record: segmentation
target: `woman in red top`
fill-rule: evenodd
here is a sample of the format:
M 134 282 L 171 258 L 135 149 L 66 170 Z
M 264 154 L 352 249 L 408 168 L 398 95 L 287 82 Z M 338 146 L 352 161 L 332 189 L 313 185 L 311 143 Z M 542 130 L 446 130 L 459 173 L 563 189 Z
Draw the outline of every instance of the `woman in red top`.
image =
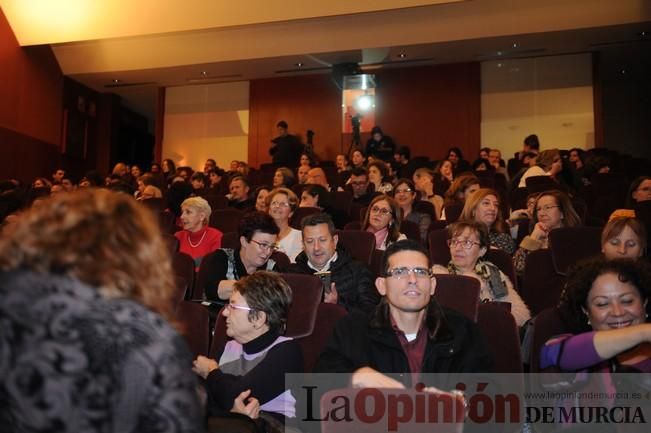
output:
M 212 227 L 208 227 L 208 223 L 211 213 L 211 208 L 207 201 L 200 197 L 192 197 L 183 201 L 181 207 L 182 213 L 180 218 L 183 230 L 174 233 L 179 242 L 179 251 L 192 257 L 195 263 L 195 267 L 198 272 L 203 257 L 221 247 L 222 236 L 222 232 Z

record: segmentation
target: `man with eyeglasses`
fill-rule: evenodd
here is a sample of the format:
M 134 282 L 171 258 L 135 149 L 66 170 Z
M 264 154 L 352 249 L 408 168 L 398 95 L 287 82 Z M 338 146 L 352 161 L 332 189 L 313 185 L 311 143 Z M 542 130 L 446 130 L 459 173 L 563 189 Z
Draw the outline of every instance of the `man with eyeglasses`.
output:
M 358 310 L 368 313 L 373 311 L 379 301 L 379 294 L 374 286 L 371 272 L 365 265 L 353 259 L 347 251 L 338 245 L 338 238 L 332 218 L 327 214 L 321 213 L 307 216 L 302 220 L 303 251 L 296 258 L 296 263 L 289 268 L 289 272 L 318 275 L 324 283 L 324 302 L 341 304 L 349 311 Z
M 351 186 L 353 194 L 353 203 L 363 206 L 369 206 L 369 205 L 373 199 L 378 193 L 368 191 L 369 184 L 368 173 L 366 169 L 362 167 L 355 167 L 351 172 L 349 182 Z
M 277 240 L 279 229 L 271 216 L 265 213 L 257 212 L 252 212 L 245 215 L 240 222 L 238 231 L 240 238 L 240 245 L 237 249 L 223 248 L 205 256 L 198 274 L 195 292 L 203 293 L 207 300 L 225 302 L 230 298 L 235 282 L 244 277 L 253 273 L 258 270 L 277 271 L 275 261 L 270 257 L 277 248 Z
M 353 387 L 401 388 L 415 384 L 421 373 L 484 372 L 492 370 L 493 362 L 477 326 L 459 313 L 442 308 L 433 297 L 436 286 L 436 278 L 431 274 L 428 255 L 417 241 L 403 240 L 388 246 L 383 258 L 382 275 L 374 282 L 382 299 L 371 318 L 353 312 L 338 322 L 331 339 L 322 353 L 316 368 L 316 372 L 352 373 L 351 382 Z M 400 381 L 390 377 L 386 374 L 400 374 Z

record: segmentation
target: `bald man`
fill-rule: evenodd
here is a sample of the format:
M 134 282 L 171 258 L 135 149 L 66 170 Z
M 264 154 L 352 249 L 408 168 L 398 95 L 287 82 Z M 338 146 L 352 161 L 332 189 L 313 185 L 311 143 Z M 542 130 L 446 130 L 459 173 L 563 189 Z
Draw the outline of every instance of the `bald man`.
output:
M 322 168 L 316 167 L 309 170 L 306 184 L 314 184 L 322 186 L 329 191 L 331 190 L 325 173 Z

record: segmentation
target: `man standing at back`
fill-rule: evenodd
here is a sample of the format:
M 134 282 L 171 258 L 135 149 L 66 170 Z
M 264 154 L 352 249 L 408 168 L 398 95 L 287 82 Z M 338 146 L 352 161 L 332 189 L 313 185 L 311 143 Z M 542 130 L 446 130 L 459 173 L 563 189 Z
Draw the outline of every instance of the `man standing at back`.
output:
M 279 136 L 278 136 L 271 140 L 272 144 L 269 152 L 272 157 L 272 161 L 276 166 L 293 168 L 298 166 L 300 161 L 300 157 L 304 147 L 300 141 L 296 136 L 288 134 L 288 124 L 283 119 L 276 125 Z
M 479 372 L 491 371 L 493 363 L 477 326 L 459 313 L 441 308 L 433 296 L 436 288 L 436 278 L 431 274 L 429 258 L 420 243 L 410 240 L 403 240 L 388 246 L 383 259 L 382 274 L 374 283 L 382 299 L 371 318 L 354 312 L 339 321 L 330 341 L 321 355 L 316 368 L 316 372 L 341 373 L 352 373 L 352 385 L 356 387 L 398 388 L 411 384 L 409 378 L 425 373 Z M 401 383 L 386 374 L 403 373 L 406 383 Z

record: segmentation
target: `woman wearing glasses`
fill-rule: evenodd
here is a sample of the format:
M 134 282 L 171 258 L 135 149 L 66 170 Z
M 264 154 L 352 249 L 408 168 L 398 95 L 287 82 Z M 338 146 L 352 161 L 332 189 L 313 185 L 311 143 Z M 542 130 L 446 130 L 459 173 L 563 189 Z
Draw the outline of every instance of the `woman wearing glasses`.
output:
M 414 184 L 410 179 L 402 178 L 396 182 L 394 190 L 394 198 L 400 207 L 402 214 L 402 219 L 418 224 L 419 228 L 421 242 L 426 243 L 428 232 L 431 222 L 431 218 L 428 214 L 414 211 L 413 206 L 417 195 Z
M 400 232 L 401 214 L 400 208 L 394 199 L 386 195 L 379 195 L 372 200 L 367 210 L 362 227 L 362 230 L 370 232 L 374 234 L 376 241 L 376 249 L 381 250 L 385 250 L 388 245 L 399 240 L 406 239 L 406 236 Z
M 529 253 L 534 250 L 545 249 L 549 247 L 548 237 L 551 230 L 563 227 L 573 227 L 581 225 L 581 221 L 574 209 L 569 198 L 565 193 L 555 190 L 551 190 L 540 194 L 535 202 L 533 216 L 531 223 L 532 230 L 530 235 L 526 236 L 522 241 L 514 256 L 514 266 L 517 273 L 522 274 L 524 270 L 526 259 Z
M 259 270 L 275 270 L 275 263 L 270 257 L 277 247 L 276 245 L 279 229 L 271 216 L 260 212 L 252 212 L 245 215 L 240 222 L 238 231 L 240 238 L 240 247 L 235 249 L 222 248 L 205 257 L 197 277 L 197 290 L 210 300 L 225 301 L 229 299 L 236 281 Z
M 217 360 L 200 355 L 194 362 L 193 370 L 206 380 L 208 414 L 217 418 L 211 420 L 211 431 L 251 431 L 282 432 L 285 424 L 295 417 L 295 398 L 285 384 L 285 373 L 303 373 L 303 359 L 300 346 L 290 338 L 283 336 L 292 297 L 291 289 L 281 277 L 273 273 L 260 271 L 235 283 L 229 302 L 221 313 L 225 318 L 226 334 L 233 339 L 227 342 Z M 231 412 L 245 416 L 231 416 Z M 235 429 L 236 424 L 242 427 Z
M 527 306 L 515 290 L 509 278 L 492 263 L 482 259 L 490 246 L 489 234 L 485 225 L 479 222 L 461 221 L 448 226 L 450 237 L 448 243 L 450 250 L 451 259 L 447 267 L 435 264 L 432 268 L 433 274 L 453 274 L 469 276 L 477 279 L 481 282 L 480 298 L 483 302 L 494 301 L 511 303 L 511 312 L 518 326 L 522 326 L 531 316 Z
M 301 231 L 293 228 L 289 225 L 289 220 L 293 215 L 298 206 L 298 199 L 294 192 L 286 188 L 276 188 L 269 193 L 266 200 L 269 214 L 274 220 L 279 229 L 278 242 L 277 246 L 279 251 L 287 255 L 291 262 L 295 263 L 296 256 L 303 250 L 302 235 Z

